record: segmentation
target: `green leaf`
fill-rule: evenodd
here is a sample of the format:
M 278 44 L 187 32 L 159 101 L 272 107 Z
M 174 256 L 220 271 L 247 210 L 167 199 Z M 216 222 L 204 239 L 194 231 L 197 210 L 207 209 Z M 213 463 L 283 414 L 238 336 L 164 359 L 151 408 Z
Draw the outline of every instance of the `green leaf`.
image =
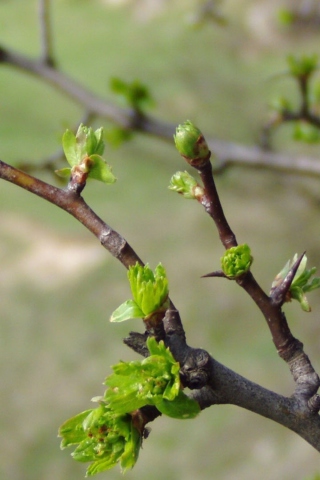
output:
M 101 401 L 100 406 L 95 409 L 86 411 L 67 421 L 61 426 L 59 432 L 63 437 L 63 447 L 78 443 L 78 446 L 72 454 L 73 458 L 77 461 L 84 462 L 94 462 L 87 468 L 87 476 L 91 476 L 95 474 L 111 468 L 119 461 L 122 469 L 132 468 L 137 460 L 141 443 L 141 438 L 140 434 L 133 426 L 131 415 L 119 415 L 112 411 L 108 405 Z
M 116 456 L 111 456 L 110 454 L 110 456 L 103 458 L 92 463 L 91 464 L 88 468 L 86 472 L 86 477 L 92 476 L 112 468 L 116 465 L 119 460 L 120 459 Z
M 65 423 L 61 425 L 58 432 L 58 436 L 62 437 L 61 446 L 61 450 L 71 445 L 79 443 L 87 437 L 83 429 L 82 424 L 84 420 L 92 411 L 92 409 L 78 414 L 65 422 Z
M 320 277 L 315 277 L 310 281 L 311 277 L 316 273 L 316 266 L 309 269 L 306 268 L 307 262 L 307 256 L 304 254 L 290 287 L 287 301 L 294 299 L 299 302 L 303 311 L 310 312 L 311 308 L 305 294 L 320 287 Z M 282 283 L 297 260 L 298 256 L 296 252 L 293 259 L 288 261 L 280 272 L 276 275 L 275 279 L 272 283 L 271 292 Z
M 71 169 L 62 169 L 55 171 L 58 175 L 63 176 L 80 174 L 85 174 L 90 177 L 108 184 L 114 183 L 116 179 L 112 172 L 112 169 L 102 157 L 104 149 L 103 129 L 102 127 L 94 131 L 91 127 L 86 127 L 81 123 L 76 134 L 67 129 L 62 138 L 62 143 L 65 155 L 68 162 L 72 168 Z
M 177 418 L 191 418 L 198 407 L 196 402 L 192 401 L 181 392 L 180 379 L 179 373 L 180 369 L 180 364 L 176 362 L 169 349 L 167 349 L 162 341 L 158 344 L 152 336 L 147 341 L 150 356 L 141 361 L 125 362 L 121 362 L 113 366 L 114 373 L 107 378 L 105 382 L 109 387 L 105 393 L 105 399 L 113 410 L 119 414 L 129 413 L 146 405 L 153 405 L 163 409 L 163 413 L 170 412 L 170 416 L 174 416 Z M 177 398 L 177 403 L 171 407 L 166 402 L 175 403 Z M 183 411 L 184 407 L 188 410 Z
M 131 431 L 131 438 L 126 442 L 123 453 L 121 457 L 120 462 L 121 469 L 123 473 L 127 470 L 133 468 L 133 467 L 137 461 L 139 454 L 141 446 L 141 437 L 139 433 L 132 424 Z
M 103 127 L 100 127 L 100 128 L 94 131 L 94 135 L 95 139 L 94 146 L 92 153 L 89 154 L 92 155 L 94 154 L 102 156 L 104 151 L 105 146 L 104 139 L 104 131 Z
M 312 311 L 306 296 L 302 288 L 298 286 L 294 286 L 290 288 L 290 292 L 292 299 L 298 300 L 300 304 L 303 311 L 308 312 Z
M 135 80 L 131 82 L 127 82 L 119 78 L 113 77 L 110 81 L 110 87 L 113 92 L 123 97 L 126 103 L 132 108 L 138 110 L 142 110 L 146 108 L 154 106 L 154 101 L 151 96 L 150 92 L 146 85 L 142 84 L 139 80 Z
M 195 179 L 186 171 L 184 172 L 176 172 L 172 177 L 168 188 L 171 190 L 176 192 L 180 194 L 185 198 L 190 199 L 195 199 L 203 196 L 204 192 L 203 188 L 199 185 Z
M 110 318 L 110 322 L 118 323 L 121 322 L 131 319 L 138 318 L 143 318 L 144 314 L 134 300 L 128 300 L 119 306 L 112 314 Z
M 65 155 L 68 162 L 71 167 L 75 166 L 76 165 L 81 161 L 81 157 L 79 157 L 79 154 L 77 150 L 77 145 L 76 138 L 73 132 L 67 129 L 63 135 L 62 140 L 62 144 Z
M 89 175 L 89 178 L 92 178 L 103 182 L 107 184 L 111 184 L 115 182 L 116 178 L 113 174 L 111 170 L 112 170 L 110 166 L 107 163 L 101 156 L 96 154 L 91 154 L 90 158 L 93 162 L 93 164 L 90 169 Z
M 173 401 L 169 401 L 165 399 L 163 399 L 157 403 L 156 408 L 162 413 L 170 417 L 178 419 L 191 419 L 196 417 L 200 412 L 200 408 L 198 403 L 194 400 L 188 397 L 181 391 L 180 391 Z

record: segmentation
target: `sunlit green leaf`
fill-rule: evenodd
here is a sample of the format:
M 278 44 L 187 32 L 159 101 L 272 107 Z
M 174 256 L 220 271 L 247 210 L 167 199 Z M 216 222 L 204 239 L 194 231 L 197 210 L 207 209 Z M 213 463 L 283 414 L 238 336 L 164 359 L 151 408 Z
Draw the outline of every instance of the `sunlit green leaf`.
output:
M 93 164 L 90 169 L 89 176 L 89 178 L 92 178 L 103 182 L 107 184 L 111 184 L 115 182 L 117 178 L 113 175 L 111 167 L 107 164 L 107 163 L 101 156 L 96 154 L 91 154 L 90 158 L 93 162 Z
M 73 132 L 67 129 L 63 135 L 62 140 L 62 144 L 65 155 L 68 162 L 71 167 L 78 164 L 81 159 L 78 154 L 77 149 L 77 145 L 76 138 Z
M 196 417 L 200 412 L 200 408 L 198 403 L 192 399 L 187 397 L 181 390 L 178 395 L 175 397 L 174 401 L 170 401 L 163 399 L 157 403 L 157 407 L 160 412 L 170 417 L 181 419 L 191 419 Z
M 92 409 L 78 414 L 70 419 L 60 426 L 58 433 L 59 437 L 62 437 L 61 446 L 61 450 L 73 444 L 81 443 L 86 437 L 82 424 L 84 420 L 92 411 Z
M 144 314 L 134 300 L 128 300 L 119 306 L 112 314 L 110 318 L 110 322 L 117 322 L 117 323 L 136 318 L 143 318 Z

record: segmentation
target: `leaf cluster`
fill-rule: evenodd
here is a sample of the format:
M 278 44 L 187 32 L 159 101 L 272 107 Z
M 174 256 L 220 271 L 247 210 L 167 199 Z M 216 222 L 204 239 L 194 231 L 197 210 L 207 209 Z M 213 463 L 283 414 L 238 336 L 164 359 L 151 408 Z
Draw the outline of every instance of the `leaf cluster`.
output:
M 64 168 L 56 171 L 57 174 L 64 177 L 79 173 L 86 174 L 88 178 L 92 178 L 103 182 L 107 184 L 114 183 L 116 179 L 112 172 L 110 167 L 102 156 L 104 151 L 103 127 L 94 131 L 92 127 L 88 127 L 81 124 L 78 129 L 76 136 L 71 130 L 66 130 L 62 138 L 62 145 L 67 160 L 71 168 Z
M 120 305 L 113 313 L 110 319 L 111 322 L 121 322 L 133 318 L 145 318 L 160 310 L 165 310 L 167 307 L 168 293 L 169 295 L 168 281 L 164 267 L 160 263 L 155 269 L 153 273 L 148 264 L 144 266 L 137 263 L 128 269 L 128 277 L 133 298 Z
M 112 468 L 119 462 L 121 467 L 122 471 L 132 468 L 137 461 L 141 444 L 141 438 L 137 429 L 133 426 L 130 414 L 118 415 L 105 403 L 101 402 L 98 408 L 87 410 L 66 421 L 59 429 L 59 436 L 62 437 L 61 448 L 63 449 L 70 446 L 79 444 L 71 456 L 77 461 L 82 462 L 92 462 L 87 469 L 86 476 L 90 476 Z
M 87 410 L 66 421 L 59 429 L 59 435 L 62 439 L 61 444 L 61 449 L 74 445 L 78 445 L 72 455 L 75 460 L 82 462 L 92 462 L 87 470 L 87 477 L 114 467 L 118 462 L 123 471 L 133 467 L 137 460 L 142 440 L 144 425 L 140 429 L 135 425 L 133 417 L 134 412 L 147 405 L 155 406 L 160 412 L 173 418 L 184 419 L 194 418 L 200 411 L 199 404 L 182 393 L 179 374 L 180 366 L 162 341 L 158 344 L 154 338 L 150 337 L 147 341 L 150 356 L 141 361 L 121 362 L 113 367 L 114 373 L 105 379 L 105 384 L 109 387 L 103 397 L 98 397 L 92 400 L 98 401 L 100 406 L 95 409 Z
M 163 341 L 157 343 L 153 336 L 147 340 L 147 345 L 151 355 L 142 361 L 134 361 L 129 363 L 121 362 L 113 367 L 114 374 L 108 377 L 105 382 L 110 388 L 106 390 L 105 399 L 110 405 L 113 410 L 120 414 L 142 408 L 144 405 L 153 405 L 162 413 L 171 417 L 183 419 L 192 418 L 199 413 L 199 408 L 197 403 L 190 399 L 182 392 L 179 374 L 180 366 L 178 362 L 176 362 L 169 349 L 165 347 Z

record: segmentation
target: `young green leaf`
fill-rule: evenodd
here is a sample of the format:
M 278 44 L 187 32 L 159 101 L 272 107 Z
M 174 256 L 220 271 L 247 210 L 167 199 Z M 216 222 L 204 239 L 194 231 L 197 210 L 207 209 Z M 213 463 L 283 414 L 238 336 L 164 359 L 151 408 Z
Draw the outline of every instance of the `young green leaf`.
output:
M 160 263 L 153 272 L 148 265 L 143 266 L 137 263 L 135 265 L 129 268 L 128 275 L 133 298 L 144 314 L 145 317 L 163 307 L 168 297 L 169 290 L 168 289 L 168 282 L 165 269 Z
M 81 124 L 76 134 L 67 129 L 62 138 L 63 149 L 67 160 L 71 168 L 65 168 L 55 171 L 60 176 L 71 176 L 81 178 L 80 182 L 85 182 L 88 177 L 110 184 L 115 182 L 116 178 L 113 174 L 110 167 L 102 156 L 104 150 L 103 129 L 102 127 L 94 131 L 91 127 L 87 127 Z
M 144 314 L 140 308 L 136 303 L 134 300 L 128 300 L 119 306 L 112 314 L 110 318 L 110 322 L 118 323 L 121 322 L 131 319 L 139 318 L 143 318 Z
M 141 444 L 141 435 L 133 425 L 131 415 L 120 415 L 111 410 L 109 406 L 102 402 L 97 408 L 83 412 L 64 423 L 59 430 L 59 434 L 62 438 L 61 449 L 74 444 L 79 444 L 72 455 L 76 461 L 85 462 L 92 462 L 87 471 L 87 476 L 91 476 L 114 467 L 119 461 L 122 471 L 133 467 L 137 460 Z
M 116 177 L 113 175 L 111 167 L 107 163 L 101 156 L 93 153 L 90 157 L 93 163 L 90 169 L 88 177 L 104 182 L 102 183 L 111 184 L 116 181 Z
M 105 393 L 105 400 L 116 413 L 122 415 L 141 408 L 146 405 L 153 405 L 161 412 L 172 417 L 181 419 L 188 418 L 192 418 L 198 414 L 200 410 L 198 404 L 193 400 L 187 397 L 181 390 L 179 371 L 181 366 L 176 362 L 169 349 L 167 349 L 162 341 L 157 343 L 155 339 L 152 337 L 147 340 L 147 345 L 150 353 L 149 357 L 145 358 L 142 362 L 136 361 L 128 363 L 121 362 L 113 367 L 114 373 L 107 378 L 105 382 L 109 387 Z
M 186 172 L 176 172 L 172 177 L 168 188 L 171 190 L 176 192 L 180 194 L 185 198 L 190 199 L 195 199 L 203 196 L 204 192 L 203 188 L 196 181 L 189 173 L 185 171 Z
M 61 450 L 71 445 L 79 443 L 83 441 L 86 437 L 85 433 L 82 426 L 83 422 L 93 410 L 91 409 L 78 414 L 65 422 L 59 429 L 58 436 L 63 438 L 61 445 Z
M 320 288 L 320 277 L 315 277 L 310 281 L 309 281 L 316 271 L 316 266 L 309 269 L 306 268 L 307 262 L 307 258 L 305 254 L 301 261 L 290 287 L 287 297 L 288 302 L 294 299 L 298 301 L 303 311 L 310 312 L 311 310 L 308 300 L 305 294 L 315 289 Z M 298 254 L 295 254 L 292 260 L 289 260 L 280 272 L 276 275 L 275 279 L 272 283 L 271 291 L 281 284 L 288 274 L 293 265 L 295 264 L 298 258 Z
M 70 166 L 72 167 L 78 164 L 81 160 L 81 156 L 79 156 L 77 145 L 76 137 L 73 132 L 67 129 L 63 135 L 62 140 L 62 144 L 65 156 Z
M 133 300 L 129 300 L 120 305 L 112 314 L 110 320 L 112 322 L 121 322 L 133 318 L 145 318 L 149 315 L 159 310 L 161 311 L 166 309 L 168 304 L 168 282 L 165 269 L 160 263 L 153 272 L 148 265 L 143 266 L 137 263 L 130 267 L 128 273 L 128 277 L 132 293 Z
M 178 395 L 173 401 L 169 401 L 164 398 L 156 404 L 158 410 L 163 414 L 173 418 L 180 419 L 191 419 L 196 417 L 200 413 L 200 409 L 199 404 L 192 399 L 188 397 L 181 391 L 179 391 Z

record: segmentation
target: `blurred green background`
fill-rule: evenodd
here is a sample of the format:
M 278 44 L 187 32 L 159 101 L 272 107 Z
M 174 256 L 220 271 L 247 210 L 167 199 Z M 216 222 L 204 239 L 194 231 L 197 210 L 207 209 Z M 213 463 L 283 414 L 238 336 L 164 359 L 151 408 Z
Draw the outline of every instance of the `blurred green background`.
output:
M 0 342 L 0 478 L 15 480 L 83 479 L 86 467 L 71 460 L 70 451 L 59 451 L 58 426 L 71 416 L 90 407 L 90 398 L 103 392 L 102 380 L 110 373 L 110 364 L 138 357 L 120 342 L 130 329 L 143 329 L 139 322 L 112 325 L 107 321 L 112 311 L 130 295 L 125 270 L 99 244 L 95 238 L 65 212 L 4 181 L 0 181 L 0 251 L 1 319 Z M 295 83 L 286 77 L 271 79 L 274 74 L 285 71 L 287 54 L 320 53 L 320 31 L 312 26 L 287 28 L 277 23 L 278 1 L 225 0 L 220 7 L 229 22 L 224 28 L 209 20 L 199 29 L 191 28 L 187 18 L 198 10 L 200 3 L 194 0 L 117 0 L 56 0 L 53 5 L 54 46 L 59 68 L 96 92 L 116 102 L 108 86 L 109 78 L 116 76 L 132 82 L 135 78 L 149 85 L 157 104 L 153 115 L 176 124 L 189 118 L 207 134 L 222 139 L 251 144 L 257 141 L 260 128 L 267 118 L 269 100 L 280 93 L 295 97 Z M 106 155 L 119 181 L 111 187 L 89 182 L 83 197 L 103 219 L 122 234 L 152 268 L 161 260 L 168 272 L 171 296 L 182 316 L 189 344 L 207 349 L 218 360 L 248 378 L 282 394 L 291 395 L 294 385 L 285 363 L 278 358 L 262 316 L 250 300 L 234 283 L 218 279 L 200 279 L 201 275 L 218 268 L 223 251 L 211 220 L 196 202 L 189 202 L 166 190 L 172 174 L 186 167 L 171 143 L 137 133 L 132 141 L 116 149 L 107 146 Z M 307 479 L 320 470 L 318 453 L 296 435 L 265 419 L 232 406 L 215 406 L 203 412 L 199 418 L 191 422 L 160 418 L 154 424 L 135 468 L 125 476 L 129 480 L 257 479 Z M 252 269 L 264 289 L 269 290 L 273 277 L 294 254 L 306 250 L 311 265 L 320 268 L 319 179 L 234 167 L 216 178 L 227 218 L 240 243 L 246 242 L 251 246 L 255 259 Z M 62 131 L 76 124 L 82 115 L 81 108 L 39 80 L 1 64 L 0 77 L 0 159 L 16 165 L 26 161 L 36 164 L 59 148 Z M 40 52 L 36 0 L 3 0 L 0 4 L 0 43 L 34 57 Z M 319 337 L 320 297 L 316 290 L 309 297 L 313 309 L 310 314 L 303 313 L 297 303 L 285 307 L 293 334 L 303 342 L 316 370 L 320 371 Z M 318 156 L 319 146 L 309 147 L 293 143 L 285 127 L 274 138 L 275 147 L 284 151 Z M 99 476 L 112 480 L 122 478 L 119 468 Z M 44 172 L 40 178 L 57 184 L 57 180 Z M 93 125 L 111 127 L 104 119 L 97 119 Z M 293 7 L 297 1 L 282 3 Z

